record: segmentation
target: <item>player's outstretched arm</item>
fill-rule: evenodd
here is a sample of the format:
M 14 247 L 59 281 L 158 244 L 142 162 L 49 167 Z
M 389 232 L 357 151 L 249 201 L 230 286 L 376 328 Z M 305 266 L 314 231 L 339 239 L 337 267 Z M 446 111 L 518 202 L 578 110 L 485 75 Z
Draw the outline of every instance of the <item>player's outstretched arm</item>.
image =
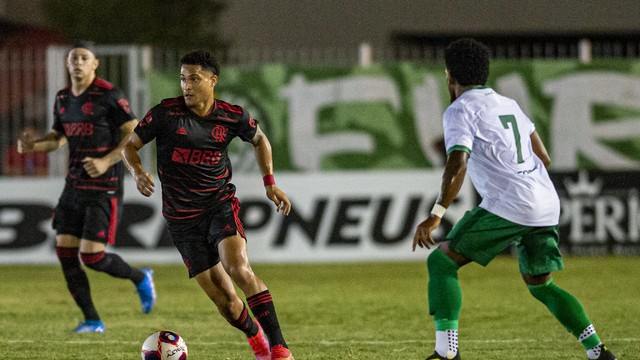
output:
M 18 138 L 17 145 L 17 151 L 22 154 L 37 152 L 49 152 L 57 149 L 66 144 L 66 137 L 62 134 L 54 130 L 53 130 L 40 139 L 34 139 L 32 135 L 26 132 L 25 132 Z
M 119 126 L 122 134 L 122 139 L 116 148 L 104 156 L 100 158 L 86 157 L 82 160 L 85 171 L 93 178 L 97 177 L 105 173 L 108 169 L 110 167 L 116 164 L 122 160 L 121 152 L 124 145 L 127 140 L 128 136 L 132 133 L 138 122 L 135 118 Z
M 136 184 L 138 191 L 143 195 L 149 197 L 154 191 L 155 187 L 152 175 L 144 170 L 138 152 L 144 145 L 138 135 L 134 132 L 129 135 L 122 147 L 121 154 L 123 162 L 131 174 Z
M 289 198 L 282 190 L 277 187 L 273 174 L 272 149 L 269 141 L 258 125 L 256 133 L 251 141 L 254 147 L 254 150 L 257 162 L 262 174 L 266 192 L 266 196 L 276 205 L 277 211 L 286 216 L 290 213 L 291 205 Z

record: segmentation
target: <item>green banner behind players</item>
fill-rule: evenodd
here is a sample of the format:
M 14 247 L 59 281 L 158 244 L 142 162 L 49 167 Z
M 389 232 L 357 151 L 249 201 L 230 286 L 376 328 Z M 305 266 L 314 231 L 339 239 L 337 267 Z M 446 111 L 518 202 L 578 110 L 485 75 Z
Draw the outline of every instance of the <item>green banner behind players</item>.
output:
M 450 101 L 444 78 L 444 66 L 439 64 L 395 63 L 360 67 L 329 68 L 325 67 L 270 65 L 249 69 L 223 66 L 224 80 L 217 85 L 217 96 L 242 105 L 259 121 L 273 144 L 276 169 L 300 172 L 370 169 L 384 170 L 429 168 L 443 165 L 442 130 L 442 113 Z M 619 169 L 640 168 L 640 61 L 606 61 L 583 64 L 577 61 L 535 61 L 493 61 L 488 85 L 504 95 L 515 99 L 535 123 L 552 156 L 554 170 L 589 169 Z M 151 76 L 152 102 L 157 103 L 160 99 L 180 95 L 173 73 L 156 73 Z M 237 171 L 251 169 L 252 149 L 240 145 L 233 149 Z

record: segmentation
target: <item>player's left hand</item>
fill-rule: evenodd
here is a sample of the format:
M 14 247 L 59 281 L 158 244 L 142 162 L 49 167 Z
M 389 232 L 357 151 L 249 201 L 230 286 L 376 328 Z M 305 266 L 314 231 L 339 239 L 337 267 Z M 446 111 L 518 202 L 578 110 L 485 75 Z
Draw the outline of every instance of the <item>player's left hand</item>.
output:
M 101 158 L 85 157 L 82 161 L 84 165 L 83 166 L 86 172 L 93 178 L 97 177 L 105 173 L 109 167 L 109 163 Z
M 416 246 L 425 247 L 429 249 L 431 245 L 435 245 L 435 241 L 431 235 L 434 230 L 440 225 L 441 218 L 435 215 L 431 214 L 428 218 L 419 224 L 414 235 L 412 247 L 412 251 L 416 251 Z
M 282 213 L 284 216 L 288 216 L 290 212 L 291 208 L 291 203 L 287 195 L 275 185 L 270 185 L 265 187 L 266 192 L 266 196 L 277 206 L 277 211 Z
M 28 153 L 33 151 L 34 147 L 34 139 L 32 135 L 26 132 L 23 132 L 19 138 L 17 144 L 17 149 L 18 153 L 23 154 Z

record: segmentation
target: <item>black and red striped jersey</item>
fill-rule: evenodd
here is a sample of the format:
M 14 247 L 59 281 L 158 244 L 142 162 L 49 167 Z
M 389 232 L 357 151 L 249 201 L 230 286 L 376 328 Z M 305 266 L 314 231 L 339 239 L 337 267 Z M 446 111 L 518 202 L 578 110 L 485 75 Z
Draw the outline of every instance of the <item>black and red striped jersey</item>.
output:
M 120 128 L 124 123 L 135 119 L 127 100 L 119 89 L 105 80 L 96 77 L 91 85 L 79 96 L 73 96 L 70 88 L 61 89 L 55 97 L 53 129 L 65 136 L 69 147 L 69 161 L 66 179 L 67 184 L 78 190 L 105 192 L 112 194 L 122 194 L 123 164 L 119 163 L 111 167 L 102 175 L 96 178 L 91 178 L 84 169 L 82 160 L 86 157 L 102 157 L 116 148 L 121 140 L 121 132 Z
M 221 203 L 235 196 L 235 186 L 231 183 L 232 175 L 232 168 L 228 153 L 228 146 L 235 137 L 249 143 L 257 132 L 257 122 L 241 107 L 216 99 L 213 109 L 209 115 L 201 117 L 191 111 L 186 105 L 182 96 L 179 97 L 164 100 L 149 111 L 136 127 L 135 132 L 145 144 L 156 138 L 157 156 L 157 170 L 162 185 L 163 215 L 169 221 L 193 219 L 205 212 L 213 210 Z

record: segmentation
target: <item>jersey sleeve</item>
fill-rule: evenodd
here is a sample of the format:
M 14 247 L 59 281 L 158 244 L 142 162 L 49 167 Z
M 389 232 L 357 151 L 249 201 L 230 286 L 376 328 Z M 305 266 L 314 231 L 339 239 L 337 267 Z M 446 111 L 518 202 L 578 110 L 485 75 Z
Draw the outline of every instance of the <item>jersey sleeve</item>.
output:
M 448 154 L 455 150 L 462 150 L 469 153 L 471 151 L 477 130 L 477 126 L 473 121 L 471 117 L 461 109 L 456 107 L 449 107 L 445 112 L 443 116 L 443 122 L 445 142 L 445 147 Z
M 251 142 L 257 131 L 257 127 L 258 121 L 252 118 L 250 114 L 245 110 L 241 119 L 240 120 L 238 131 L 238 137 L 242 139 L 243 141 L 247 142 Z
M 144 144 L 146 144 L 154 139 L 157 135 L 159 125 L 158 116 L 157 108 L 153 108 L 149 110 L 142 120 L 139 122 L 134 131 L 139 137 Z
M 122 92 L 117 88 L 113 88 L 110 92 L 110 98 L 109 100 L 113 108 L 113 112 L 112 119 L 118 127 L 129 121 L 137 118 L 130 108 L 129 102 Z

